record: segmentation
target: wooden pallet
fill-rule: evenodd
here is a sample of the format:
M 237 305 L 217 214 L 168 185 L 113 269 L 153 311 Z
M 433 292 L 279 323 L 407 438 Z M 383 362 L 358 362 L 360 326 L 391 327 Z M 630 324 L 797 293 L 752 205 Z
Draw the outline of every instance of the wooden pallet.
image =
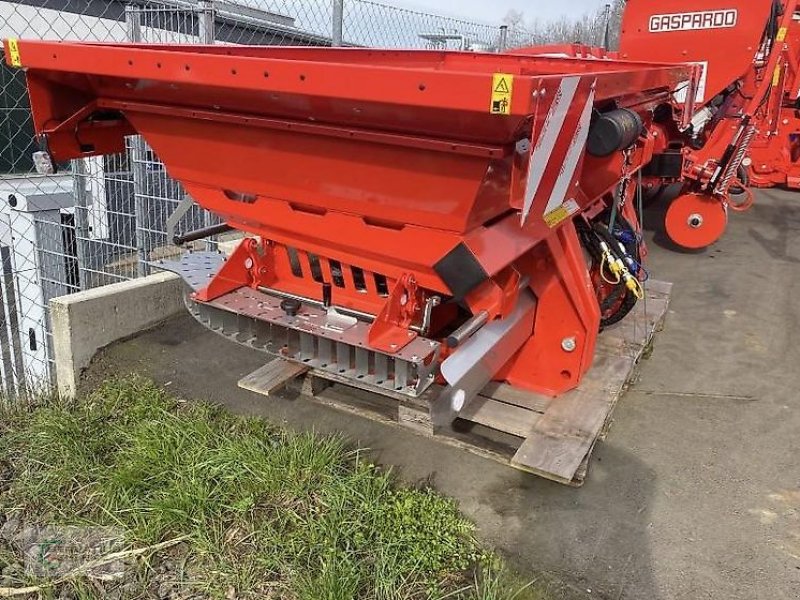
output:
M 650 346 L 655 333 L 661 329 L 667 313 L 672 284 L 652 280 L 647 285 L 648 295 L 625 320 L 603 332 L 599 338 L 594 365 L 577 389 L 555 399 L 518 390 L 504 384 L 492 383 L 462 411 L 459 419 L 449 427 L 434 429 L 430 417 L 430 402 L 442 389 L 435 386 L 419 398 L 411 399 L 400 394 L 390 397 L 357 387 L 357 383 L 328 372 L 311 369 L 277 358 L 241 380 L 239 386 L 264 395 L 272 395 L 289 383 L 302 377 L 301 394 L 318 403 L 369 419 L 405 428 L 438 441 L 563 484 L 581 486 L 587 476 L 590 458 L 597 441 L 604 438 L 611 423 L 613 411 L 620 397 L 635 375 L 637 365 Z

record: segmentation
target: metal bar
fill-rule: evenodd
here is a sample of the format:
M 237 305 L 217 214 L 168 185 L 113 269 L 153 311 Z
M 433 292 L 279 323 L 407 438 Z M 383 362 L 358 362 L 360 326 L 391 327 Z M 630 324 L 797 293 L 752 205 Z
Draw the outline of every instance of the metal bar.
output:
M 433 309 L 441 303 L 441 298 L 438 296 L 430 296 L 426 301 L 423 314 L 423 318 L 421 328 L 421 334 L 427 336 L 430 332 L 430 328 Z
M 144 161 L 146 150 L 144 139 L 140 136 L 132 137 L 131 157 L 134 203 L 136 248 L 138 257 L 137 271 L 139 276 L 149 275 L 150 268 L 147 262 L 148 258 L 148 237 L 144 223 L 147 212 L 147 204 L 143 196 L 146 184 L 146 168 Z
M 5 295 L 9 328 L 11 338 L 8 348 L 12 349 L 13 368 L 8 371 L 11 378 L 11 384 L 15 389 L 17 393 L 24 395 L 26 391 L 25 371 L 22 356 L 22 351 L 19 333 L 20 329 L 19 316 L 17 311 L 18 307 L 17 291 L 15 287 L 15 275 L 13 263 L 12 250 L 6 246 L 1 246 L 0 251 L 0 259 L 2 263 L 2 284 L 5 289 Z
M 385 354 L 375 353 L 375 382 L 379 385 L 384 385 L 388 377 L 388 358 Z
M 535 316 L 536 300 L 531 291 L 525 288 L 520 294 L 515 309 L 508 317 L 491 322 L 470 338 L 461 348 L 442 363 L 441 373 L 449 385 L 431 405 L 431 417 L 435 426 L 442 426 L 452 422 L 467 405 L 491 380 L 498 371 L 505 365 L 530 337 L 533 330 Z
M 347 343 L 336 342 L 336 356 L 337 368 L 339 373 L 345 373 L 351 369 L 350 360 L 350 347 Z
M 318 300 L 263 286 L 258 286 L 258 291 L 280 298 L 294 299 L 318 308 L 326 308 L 323 302 Z M 344 315 L 352 316 L 364 321 L 371 323 L 376 319 L 375 315 L 349 308 L 335 306 L 336 311 Z M 423 335 L 422 326 L 410 325 L 409 329 Z
M 175 230 L 179 222 L 189 211 L 194 204 L 194 200 L 190 196 L 186 195 L 179 203 L 169 216 L 166 223 L 166 230 L 167 238 L 175 238 Z
M 322 368 L 326 368 L 332 361 L 332 341 L 326 338 L 318 337 L 318 359 Z
M 356 376 L 359 378 L 363 378 L 369 376 L 369 353 L 366 349 L 359 347 L 355 347 L 355 364 Z
M 75 223 L 76 252 L 78 263 L 78 274 L 79 288 L 83 290 L 87 289 L 86 268 L 89 264 L 89 254 L 88 250 L 89 242 L 88 208 L 86 187 L 87 181 L 86 166 L 83 159 L 74 159 L 72 163 L 73 181 L 73 192 L 75 199 L 75 209 L 74 213 Z
M 304 361 L 311 361 L 314 357 L 314 336 L 300 332 L 300 359 Z
M 452 348 L 456 348 L 466 340 L 472 336 L 486 324 L 488 320 L 488 312 L 484 310 L 476 314 L 455 331 L 448 336 L 447 341 L 447 345 Z
M 332 46 L 338 47 L 343 45 L 343 31 L 344 9 L 344 0 L 333 0 L 332 32 Z
M 174 244 L 178 246 L 182 245 L 186 243 L 206 238 L 233 230 L 231 226 L 226 223 L 220 223 L 222 224 L 208 225 L 204 227 L 181 234 L 176 234 L 173 239 Z
M 290 299 L 294 299 L 306 304 L 319 308 L 326 308 L 321 301 L 263 286 L 256 288 L 260 291 L 275 297 Z M 350 315 L 365 321 L 370 322 L 374 321 L 375 317 L 374 315 L 353 309 L 347 308 L 336 307 L 337 311 L 343 314 Z

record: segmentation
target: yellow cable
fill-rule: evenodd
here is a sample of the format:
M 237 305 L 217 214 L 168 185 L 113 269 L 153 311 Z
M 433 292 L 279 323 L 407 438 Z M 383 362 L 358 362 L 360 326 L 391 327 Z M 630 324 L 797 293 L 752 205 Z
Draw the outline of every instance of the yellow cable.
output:
M 617 285 L 621 282 L 621 278 L 619 274 L 616 274 L 617 278 L 615 282 L 606 277 L 606 268 L 608 264 L 608 257 L 606 253 L 603 253 L 600 269 L 601 278 L 607 283 L 611 285 Z
M 611 263 L 609 260 L 609 253 L 603 252 L 600 268 L 600 274 L 602 279 L 610 285 L 619 285 L 624 277 L 626 287 L 635 295 L 638 300 L 642 300 L 645 295 L 645 291 L 640 281 L 630 273 L 623 264 L 620 272 L 614 271 L 611 267 Z M 616 281 L 609 279 L 606 275 L 607 270 L 616 276 Z
M 635 277 L 630 274 L 626 280 L 626 287 L 636 296 L 638 300 L 642 300 L 644 298 L 645 292 L 643 287 L 640 281 Z

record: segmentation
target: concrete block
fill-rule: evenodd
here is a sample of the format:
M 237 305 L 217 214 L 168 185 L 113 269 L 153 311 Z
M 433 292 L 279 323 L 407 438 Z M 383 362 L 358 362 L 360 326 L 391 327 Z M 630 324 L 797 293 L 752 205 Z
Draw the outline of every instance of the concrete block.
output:
M 185 309 L 183 299 L 185 285 L 180 277 L 172 273 L 162 272 L 147 277 L 96 288 L 66 296 L 55 298 L 50 302 L 54 352 L 58 389 L 64 396 L 75 396 L 81 373 L 88 365 L 98 350 L 112 343 L 152 327 Z
M 239 245 L 245 237 L 250 237 L 244 234 L 237 234 L 226 237 L 226 239 L 219 241 L 217 245 L 219 251 L 229 257 L 233 252 Z

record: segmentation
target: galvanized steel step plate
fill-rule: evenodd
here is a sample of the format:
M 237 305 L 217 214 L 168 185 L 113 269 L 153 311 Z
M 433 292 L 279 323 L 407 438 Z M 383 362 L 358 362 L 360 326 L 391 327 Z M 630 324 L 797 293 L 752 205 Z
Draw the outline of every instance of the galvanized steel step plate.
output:
M 147 262 L 152 268 L 173 272 L 181 276 L 192 289 L 196 291 L 206 286 L 210 280 L 218 271 L 226 260 L 225 255 L 219 252 L 188 252 L 176 260 L 160 260 Z
M 341 318 L 311 303 L 303 303 L 296 316 L 287 315 L 280 305 L 281 297 L 249 288 L 243 287 L 207 303 L 187 299 L 187 305 L 194 316 L 209 328 L 238 342 L 290 360 L 356 380 L 362 385 L 366 384 L 380 391 L 390 391 L 412 397 L 420 396 L 432 383 L 439 367 L 441 343 L 418 336 L 392 355 L 372 350 L 367 341 L 370 324 L 358 319 L 350 326 L 342 329 Z M 222 265 L 224 257 L 217 253 L 195 252 L 185 256 L 179 261 L 158 261 L 154 266 L 180 274 L 195 291 L 203 287 Z

